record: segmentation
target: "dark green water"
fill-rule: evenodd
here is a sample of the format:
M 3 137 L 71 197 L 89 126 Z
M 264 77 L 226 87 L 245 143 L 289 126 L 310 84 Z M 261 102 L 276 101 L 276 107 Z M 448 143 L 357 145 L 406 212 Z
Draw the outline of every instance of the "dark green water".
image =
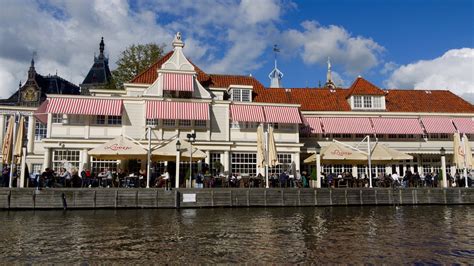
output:
M 386 263 L 390 264 L 409 263 L 474 263 L 474 206 L 406 206 L 396 207 L 381 207 L 284 208 L 269 208 L 153 210 L 116 210 L 52 211 L 28 211 L 0 212 L 0 263 L 127 263 L 259 263 Z

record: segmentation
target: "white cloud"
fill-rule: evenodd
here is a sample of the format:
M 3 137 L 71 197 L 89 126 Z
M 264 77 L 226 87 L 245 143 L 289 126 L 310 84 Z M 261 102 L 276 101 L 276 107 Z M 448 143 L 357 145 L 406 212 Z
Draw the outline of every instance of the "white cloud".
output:
M 335 65 L 343 66 L 345 72 L 352 75 L 356 74 L 360 74 L 378 65 L 380 60 L 379 59 L 380 54 L 384 51 L 383 47 L 371 39 L 359 36 L 352 36 L 347 30 L 342 27 L 331 25 L 326 27 L 321 25 L 314 21 L 304 21 L 301 25 L 303 30 L 290 29 L 282 33 L 282 38 L 284 41 L 285 50 L 294 51 L 301 56 L 302 60 L 307 64 L 325 64 L 328 56 Z
M 115 63 L 121 51 L 131 44 L 155 42 L 169 45 L 175 32 L 182 31 L 186 46 L 185 53 L 201 68 L 211 73 L 224 73 L 247 74 L 261 67 L 266 61 L 262 58 L 271 48 L 273 44 L 282 41 L 282 54 L 289 52 L 291 47 L 296 47 L 294 56 L 301 55 L 308 64 L 325 62 L 327 56 L 331 56 L 334 65 L 341 65 L 345 73 L 359 73 L 380 63 L 378 57 L 383 48 L 370 39 L 352 35 L 343 28 L 334 25 L 325 27 L 312 22 L 303 22 L 303 30 L 288 29 L 284 31 L 279 29 L 282 15 L 287 11 L 295 8 L 295 4 L 287 0 L 201 0 L 197 2 L 193 0 L 172 1 L 166 0 L 128 2 L 124 0 L 101 0 L 79 1 L 53 0 L 38 1 L 32 0 L 20 0 L 3 2 L 0 20 L 0 89 L 0 97 L 7 97 L 17 89 L 19 80 L 25 81 L 32 53 L 37 52 L 36 68 L 40 74 L 57 73 L 75 84 L 81 83 L 93 62 L 93 55 L 97 53 L 100 37 L 104 36 L 106 53 L 110 56 L 111 69 L 115 67 Z M 343 83 L 342 79 L 336 81 L 337 73 L 333 73 L 335 81 Z
M 391 75 L 385 82 L 386 86 L 390 88 L 399 88 L 427 90 L 449 90 L 458 95 L 464 95 L 468 96 L 474 94 L 474 48 L 463 48 L 461 49 L 453 49 L 448 51 L 440 57 L 429 60 L 421 60 L 417 62 L 401 66 L 393 71 Z

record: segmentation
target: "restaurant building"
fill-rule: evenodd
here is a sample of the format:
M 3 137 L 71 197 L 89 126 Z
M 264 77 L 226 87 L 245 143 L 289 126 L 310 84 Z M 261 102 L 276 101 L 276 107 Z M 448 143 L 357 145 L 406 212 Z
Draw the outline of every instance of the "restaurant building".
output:
M 125 136 L 144 147 L 148 145 L 147 132 L 151 132 L 151 146 L 155 147 L 172 139 L 187 140 L 190 133 L 195 133 L 196 137 L 193 146 L 207 154 L 203 163 L 194 162 L 193 169 L 200 169 L 205 162 L 213 171 L 217 160 L 221 163 L 225 172 L 252 176 L 265 171 L 258 165 L 257 144 L 257 126 L 273 127 L 279 165 L 269 169 L 270 173 L 278 173 L 284 170 L 310 170 L 313 165 L 304 165 L 303 160 L 313 154 L 317 146 L 325 147 L 335 139 L 354 146 L 369 134 L 372 140 L 413 156 L 413 160 L 373 165 L 373 174 L 397 172 L 402 175 L 408 170 L 421 173 L 440 171 L 440 151 L 442 147 L 446 150 L 448 170 L 453 174 L 456 170 L 449 155 L 453 153 L 453 132 L 466 133 L 472 143 L 474 135 L 474 106 L 449 91 L 437 90 L 383 90 L 361 77 L 357 78 L 349 88 L 337 88 L 332 81 L 330 66 L 325 86 L 320 88 L 278 88 L 280 80 L 272 80 L 272 88 L 267 88 L 252 76 L 207 74 L 187 59 L 183 52 L 184 43 L 179 32 L 172 42 L 173 49 L 149 68 L 124 85 L 124 90 L 112 90 L 101 87 L 87 86 L 87 92 L 80 95 L 50 94 L 36 117 L 30 115 L 30 125 L 43 113 L 47 114 L 45 136 L 39 141 L 35 141 L 28 150 L 27 161 L 29 169 L 60 168 L 65 162 L 80 169 L 87 167 L 97 169 L 120 166 L 131 172 L 146 168 L 146 160 L 133 160 L 121 161 L 99 160 L 89 156 L 88 151 L 119 136 Z M 346 171 L 360 176 L 368 173 L 366 164 L 322 161 L 323 171 L 337 173 Z M 174 174 L 175 162 L 153 162 L 153 171 L 161 172 L 165 166 Z M 281 79 L 283 75 L 275 65 L 271 79 Z M 181 162 L 181 175 L 185 172 L 190 162 Z M 28 130 L 31 139 L 33 130 Z

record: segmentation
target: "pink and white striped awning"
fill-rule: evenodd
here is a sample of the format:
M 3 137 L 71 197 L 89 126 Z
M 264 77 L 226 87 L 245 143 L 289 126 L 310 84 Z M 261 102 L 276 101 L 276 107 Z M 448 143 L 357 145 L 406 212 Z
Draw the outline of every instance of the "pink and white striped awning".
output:
M 68 114 L 91 115 L 101 115 L 120 116 L 122 113 L 122 100 L 118 99 L 104 99 L 82 98 L 50 98 L 47 108 L 47 113 L 62 114 Z
M 457 129 L 460 133 L 470 134 L 474 134 L 474 121 L 471 119 L 473 118 L 454 118 L 452 119 Z
M 146 101 L 146 119 L 165 119 L 190 120 L 209 120 L 209 103 L 185 102 L 163 101 Z
M 164 73 L 163 76 L 163 90 L 170 91 L 184 91 L 193 92 L 194 90 L 193 74 L 186 74 L 168 73 Z
M 445 117 L 422 117 L 421 120 L 424 126 L 427 133 L 447 133 L 451 134 L 455 132 L 456 130 L 454 126 L 451 118 Z
M 234 104 L 230 105 L 230 112 L 232 121 L 243 122 L 265 122 L 265 118 L 262 106 L 250 105 L 237 105 Z
M 331 133 L 332 134 L 373 134 L 374 131 L 371 125 L 369 118 L 365 117 L 322 117 L 321 120 L 323 127 L 324 132 L 327 134 Z
M 303 122 L 304 126 L 302 128 L 304 132 L 301 132 L 306 134 L 308 133 L 311 134 L 322 134 L 323 132 L 321 124 L 321 121 L 319 117 L 307 117 L 303 116 Z
M 275 106 L 263 106 L 266 122 L 271 123 L 275 123 L 296 124 L 300 124 L 302 123 L 299 111 L 297 107 Z
M 424 132 L 417 118 L 369 118 L 372 120 L 374 129 L 376 134 L 407 134 L 422 135 Z

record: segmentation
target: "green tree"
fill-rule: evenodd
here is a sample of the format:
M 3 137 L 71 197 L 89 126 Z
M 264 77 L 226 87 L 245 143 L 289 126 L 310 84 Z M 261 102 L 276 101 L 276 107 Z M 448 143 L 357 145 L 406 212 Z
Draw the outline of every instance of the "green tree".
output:
M 163 56 L 165 46 L 164 44 L 160 45 L 153 43 L 149 43 L 147 44 L 135 44 L 128 47 L 122 52 L 120 57 L 117 62 L 117 68 L 114 70 L 112 72 L 116 86 L 121 88 L 123 84 L 129 81 L 141 72 L 149 67 L 159 59 Z

